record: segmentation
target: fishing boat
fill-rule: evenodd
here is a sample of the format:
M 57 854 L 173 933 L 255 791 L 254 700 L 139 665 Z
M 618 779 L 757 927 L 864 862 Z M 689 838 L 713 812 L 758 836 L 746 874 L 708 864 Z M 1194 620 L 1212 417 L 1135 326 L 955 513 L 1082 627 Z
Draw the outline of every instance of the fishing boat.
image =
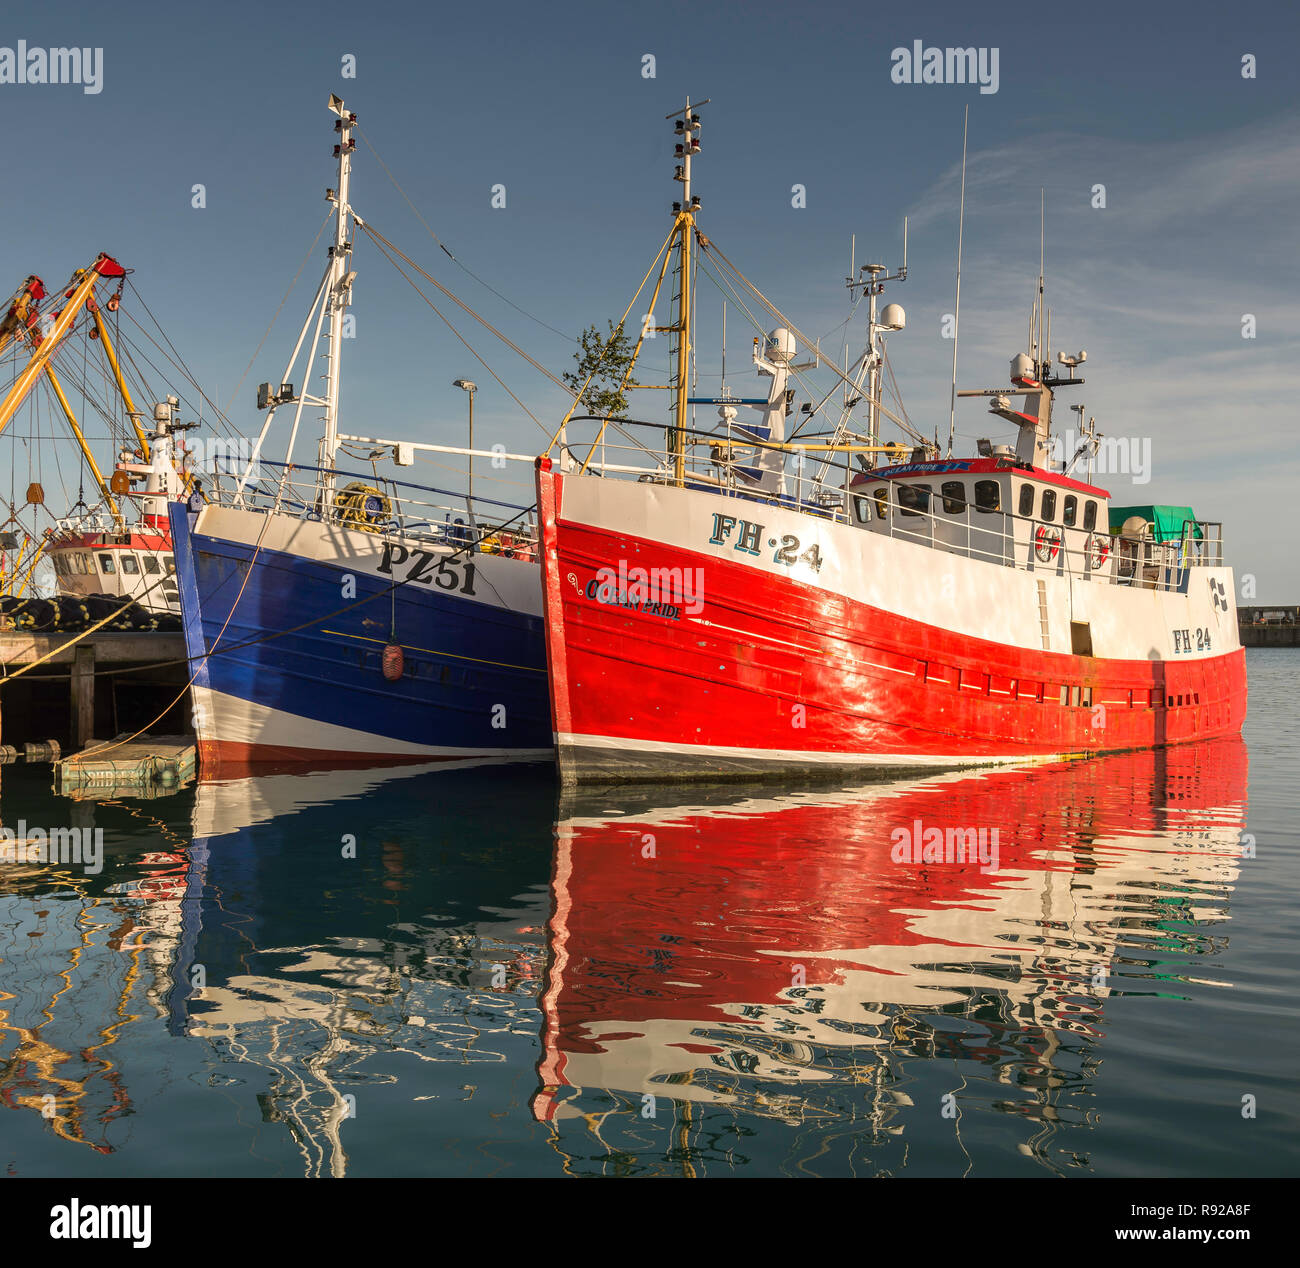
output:
M 0 401 L 0 432 L 39 386 L 44 386 L 79 450 L 80 459 L 99 491 L 99 500 L 90 506 L 82 498 L 44 530 L 34 522 L 22 527 L 14 510 L 5 526 L 3 570 L 7 593 L 17 596 L 30 589 L 37 567 L 47 562 L 53 567 L 55 594 L 73 599 L 102 596 L 138 606 L 152 614 L 180 614 L 167 506 L 191 484 L 183 435 L 199 424 L 179 422 L 180 398 L 170 393 L 153 408 L 153 429 L 147 431 L 117 345 L 127 343 L 113 316 L 119 315 L 128 269 L 102 252 L 88 269 L 78 269 L 65 287 L 49 293 L 39 275 L 29 275 L 13 296 L 0 323 L 0 350 L 30 354 Z M 78 390 L 84 403 L 106 419 L 120 443 L 108 479 L 102 472 L 72 404 Z M 113 400 L 98 399 L 90 349 L 97 349 L 103 377 L 116 390 Z M 33 481 L 27 492 L 27 509 L 48 511 L 41 482 Z
M 171 513 L 200 764 L 207 775 L 247 768 L 349 766 L 475 758 L 550 759 L 551 751 L 539 584 L 532 517 L 532 456 L 355 435 L 340 431 L 340 379 L 356 235 L 369 228 L 349 203 L 356 115 L 332 94 L 337 180 L 327 195 L 333 206 L 333 232 L 324 275 L 280 383 L 260 386 L 257 403 L 267 416 L 239 478 L 218 481 L 197 514 L 174 502 Z M 433 457 L 467 459 L 471 481 L 465 492 L 391 477 L 380 462 L 406 468 Z M 320 411 L 321 431 L 313 462 L 295 462 L 293 448 L 306 407 Z M 273 418 L 289 408 L 294 417 L 283 462 L 264 456 Z M 295 390 L 295 365 L 303 352 L 308 366 L 324 361 L 323 388 Z M 475 496 L 473 458 L 488 469 Z M 514 485 L 497 472 L 513 463 L 521 475 Z
M 1084 353 L 1052 359 L 1041 264 L 1028 350 L 1012 358 L 1008 385 L 958 394 L 987 397 L 994 417 L 1015 429 L 1010 445 L 981 439 L 973 456 L 947 454 L 918 437 L 902 450 L 881 445 L 874 423 L 864 437 L 841 425 L 811 440 L 786 429 L 798 381 L 820 365 L 867 402 L 873 420 L 908 421 L 880 399 L 884 336 L 906 321 L 898 304 L 877 311 L 884 267 L 870 264 L 848 280 L 869 299 L 867 348 L 847 373 L 826 360 L 698 228 L 690 165 L 699 151 L 700 116 L 690 105 L 676 116 L 676 179 L 684 185 L 662 261 L 676 267 L 671 424 L 623 422 L 579 443 L 570 427 L 536 466 L 552 723 L 563 783 L 889 773 L 1060 758 L 1238 734 L 1246 708 L 1245 658 L 1238 639 L 1234 577 L 1223 556 L 1222 528 L 1187 509 L 1126 508 L 1056 455 L 1052 407 L 1059 392 L 1079 387 Z M 693 275 L 707 265 L 782 322 L 754 342 L 753 366 L 768 388 L 758 402 L 722 400 L 714 431 L 689 426 Z M 654 442 L 621 440 L 650 427 Z M 755 422 L 737 422 L 741 408 L 759 411 Z

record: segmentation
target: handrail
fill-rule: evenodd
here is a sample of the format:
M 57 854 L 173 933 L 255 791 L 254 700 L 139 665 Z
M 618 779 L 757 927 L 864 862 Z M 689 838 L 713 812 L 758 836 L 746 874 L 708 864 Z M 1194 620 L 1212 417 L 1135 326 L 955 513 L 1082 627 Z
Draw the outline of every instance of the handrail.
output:
M 241 490 L 222 485 L 221 475 L 239 473 L 217 471 L 210 502 L 217 505 L 228 505 L 261 514 L 272 513 L 303 520 L 318 519 L 349 529 L 371 533 L 383 541 L 403 539 L 528 559 L 535 558 L 538 530 L 533 515 L 535 504 L 507 500 L 396 480 L 385 474 L 262 460 L 281 473 L 244 483 Z M 365 499 L 347 497 L 349 489 L 338 487 L 351 480 L 374 491 L 380 500 L 373 506 Z M 327 506 L 322 497 L 322 472 L 335 478 L 334 492 Z
M 1166 590 L 1185 590 L 1189 568 L 1223 566 L 1222 525 L 1211 521 L 1187 521 L 1181 538 L 1163 542 L 1111 533 L 1108 525 L 1090 529 L 1025 515 L 1011 508 L 982 509 L 964 498 L 963 515 L 930 509 L 943 492 L 931 489 L 926 509 L 901 508 L 896 491 L 889 493 L 887 524 L 877 527 L 868 522 L 863 529 L 1026 571 L 1064 571 L 1069 575 L 1105 583 Z M 764 442 L 731 426 L 707 433 L 685 428 L 687 451 L 709 448 L 708 458 L 695 453 L 685 485 L 758 504 L 777 505 L 841 522 L 849 520 L 850 496 L 867 499 L 872 520 L 878 524 L 875 495 L 862 486 L 849 487 L 849 476 L 863 474 L 847 461 L 835 461 L 837 452 L 849 455 L 867 446 Z M 801 468 L 783 475 L 795 491 L 781 496 L 742 484 L 735 475 L 732 451 L 758 449 L 817 454 L 821 470 L 842 473 L 835 481 L 807 478 Z M 593 461 L 595 443 L 580 467 L 596 475 L 632 475 L 645 482 L 672 479 L 662 459 L 649 447 L 611 445 L 606 438 L 600 447 L 614 449 L 614 461 Z M 1035 559 L 1035 534 L 1041 524 L 1061 534 L 1048 560 Z M 655 467 L 630 466 L 618 461 L 630 449 L 657 459 Z M 578 467 L 577 456 L 585 441 L 561 446 L 561 456 Z M 623 427 L 650 427 L 666 433 L 668 426 L 643 420 L 619 419 Z M 916 487 L 889 480 L 890 490 Z M 726 457 L 719 460 L 719 448 L 726 448 Z M 1101 555 L 1101 564 L 1094 567 L 1094 555 Z M 1013 468 L 992 475 L 1014 474 Z

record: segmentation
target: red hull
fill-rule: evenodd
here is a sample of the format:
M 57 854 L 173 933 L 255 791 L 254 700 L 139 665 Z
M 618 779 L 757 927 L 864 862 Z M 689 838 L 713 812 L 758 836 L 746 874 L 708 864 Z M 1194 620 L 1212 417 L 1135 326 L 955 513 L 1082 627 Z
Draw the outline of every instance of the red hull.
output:
M 1246 705 L 1244 652 L 1188 661 L 1104 659 L 1020 648 L 952 632 L 748 566 L 564 519 L 562 477 L 539 465 L 546 628 L 556 742 L 563 780 L 665 779 L 883 768 L 889 772 L 1134 749 L 1240 733 Z M 595 601 L 584 592 L 601 568 L 627 567 L 705 569 L 708 596 L 701 620 L 670 620 Z

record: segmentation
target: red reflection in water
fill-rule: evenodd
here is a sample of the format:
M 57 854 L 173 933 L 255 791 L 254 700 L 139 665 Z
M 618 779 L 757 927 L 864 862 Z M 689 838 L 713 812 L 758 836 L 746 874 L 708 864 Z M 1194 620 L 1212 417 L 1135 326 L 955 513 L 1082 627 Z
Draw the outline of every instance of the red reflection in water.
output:
M 1109 961 L 1125 925 L 1171 915 L 1194 921 L 1206 910 L 1218 915 L 1237 871 L 1248 762 L 1244 743 L 1235 738 L 1019 770 L 1001 770 L 828 793 L 762 791 L 707 805 L 689 803 L 690 790 L 660 791 L 685 805 L 576 808 L 559 823 L 550 931 L 551 967 L 546 992 L 537 1117 L 551 1117 L 559 1087 L 590 1085 L 640 1091 L 717 1053 L 717 1028 L 771 1030 L 773 1007 L 798 1014 L 815 997 L 807 1023 L 859 1024 L 892 1003 L 936 1006 L 978 986 L 1006 993 L 1009 1017 L 1038 1028 L 1060 1026 L 1092 1033 L 1105 990 L 1088 979 Z M 997 870 L 982 871 L 979 862 L 918 861 L 910 841 L 934 829 L 972 832 Z

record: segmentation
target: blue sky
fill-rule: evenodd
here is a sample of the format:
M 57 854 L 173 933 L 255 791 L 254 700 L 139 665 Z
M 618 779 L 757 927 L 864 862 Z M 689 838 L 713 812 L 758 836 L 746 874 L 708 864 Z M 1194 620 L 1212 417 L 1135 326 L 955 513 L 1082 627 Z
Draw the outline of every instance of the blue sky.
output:
M 53 285 L 104 249 L 135 270 L 132 280 L 200 379 L 240 429 L 256 429 L 255 383 L 278 378 L 324 259 L 311 261 L 235 400 L 230 398 L 326 211 L 322 190 L 333 181 L 327 93 L 336 90 L 438 236 L 481 278 L 562 333 L 621 314 L 669 226 L 673 131 L 663 117 L 687 96 L 710 97 L 696 177 L 703 230 L 805 330 L 840 346 L 850 234 L 857 234 L 859 260 L 899 261 L 903 215 L 911 217 L 909 281 L 886 295 L 907 307 L 909 328 L 891 338 L 890 354 L 912 419 L 928 433 L 947 430 L 951 344 L 940 332 L 953 298 L 962 108 L 971 106 L 959 373 L 961 386 L 999 387 L 1022 344 L 1038 261 L 1039 188 L 1046 188 L 1049 298 L 1058 348 L 1089 351 L 1082 399 L 1104 433 L 1151 440 L 1151 483 L 1102 479 L 1119 501 L 1192 503 L 1202 517 L 1222 520 L 1237 572 L 1256 574 L 1258 601 L 1300 601 L 1300 569 L 1287 520 L 1300 475 L 1297 447 L 1297 207 L 1300 203 L 1300 13 L 1293 4 L 883 5 L 850 4 L 428 5 L 378 2 L 362 5 L 49 5 L 0 19 L 0 45 L 102 47 L 104 90 L 0 83 L 9 129 L 2 291 L 35 270 Z M 357 335 L 345 352 L 343 428 L 360 433 L 459 444 L 465 420 L 458 375 L 478 380 L 477 443 L 534 452 L 544 438 L 364 240 L 355 257 Z M 353 174 L 358 212 L 556 373 L 569 367 L 573 345 L 485 291 L 437 249 L 363 144 Z M 999 49 L 999 88 L 891 82 L 892 49 L 923 44 Z M 542 422 L 553 426 L 565 407 L 560 392 L 488 336 L 459 324 L 481 353 Z M 701 373 L 717 373 L 718 292 L 700 284 Z M 734 389 L 755 387 L 744 357 L 750 335 L 732 309 L 728 376 Z M 1005 437 L 974 402 L 958 408 L 958 438 Z M 206 186 L 206 209 L 191 208 L 193 184 Z M 1257 56 L 1257 77 L 1242 78 L 1242 55 Z M 340 78 L 344 54 L 356 56 L 356 78 Z M 490 208 L 494 184 L 506 186 L 506 208 Z M 791 207 L 792 185 L 806 186 L 806 208 Z M 1256 338 L 1241 338 L 1243 314 L 1255 315 Z M 1092 206 L 1096 184 L 1106 185 L 1106 208 Z M 666 343 L 647 362 L 666 365 Z

